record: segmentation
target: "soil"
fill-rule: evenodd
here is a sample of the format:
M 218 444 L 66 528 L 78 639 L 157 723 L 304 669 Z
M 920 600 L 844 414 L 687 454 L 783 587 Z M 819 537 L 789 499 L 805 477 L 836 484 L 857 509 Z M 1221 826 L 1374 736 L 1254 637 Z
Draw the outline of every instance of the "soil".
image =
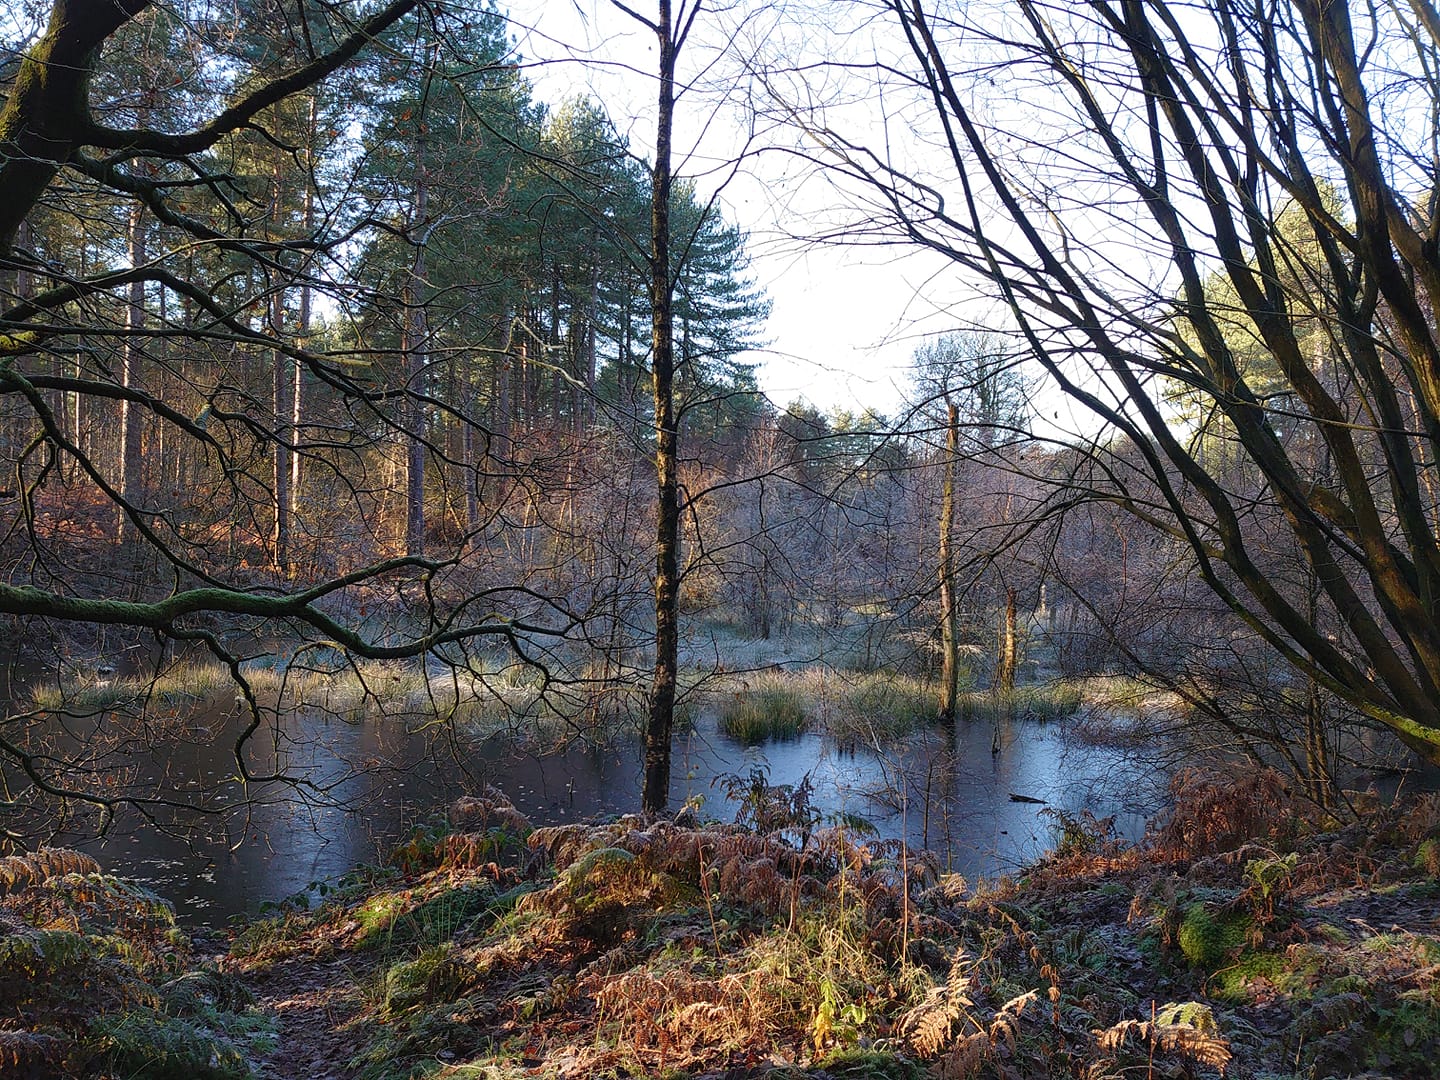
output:
M 347 1080 L 355 1074 L 345 1064 L 353 1057 L 357 1042 L 354 1025 L 365 1005 L 361 988 L 368 984 L 368 970 L 358 965 L 353 956 L 323 962 L 311 957 L 293 957 L 245 979 L 256 996 L 257 1007 L 275 1018 L 278 1025 L 276 1049 L 258 1063 L 260 1074 L 266 1080 Z

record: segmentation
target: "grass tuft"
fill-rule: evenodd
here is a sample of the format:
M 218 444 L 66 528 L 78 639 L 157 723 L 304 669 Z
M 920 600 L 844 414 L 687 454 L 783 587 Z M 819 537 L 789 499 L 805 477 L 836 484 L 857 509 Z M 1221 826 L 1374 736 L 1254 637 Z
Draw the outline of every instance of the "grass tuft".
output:
M 751 745 L 775 739 L 793 739 L 804 733 L 810 725 L 804 695 L 781 676 L 767 676 L 763 680 L 735 691 L 723 702 L 719 718 L 719 731 L 736 740 Z

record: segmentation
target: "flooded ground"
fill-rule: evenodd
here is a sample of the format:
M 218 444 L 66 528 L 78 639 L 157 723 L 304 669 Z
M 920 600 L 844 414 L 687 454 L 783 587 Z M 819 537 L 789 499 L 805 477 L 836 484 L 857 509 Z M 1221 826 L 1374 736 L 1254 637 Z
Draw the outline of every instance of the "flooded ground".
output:
M 285 780 L 238 782 L 231 748 L 241 727 L 238 709 L 230 714 L 184 716 L 185 738 L 167 730 L 163 753 L 146 746 L 144 730 L 110 759 L 125 761 L 123 782 L 153 799 L 141 809 L 123 809 L 102 839 L 89 835 L 93 821 L 71 830 L 62 825 L 56 839 L 93 853 L 112 872 L 143 880 L 194 921 L 212 923 L 313 887 L 375 857 L 458 795 L 495 784 L 538 825 L 632 812 L 638 807 L 641 778 L 639 741 L 601 748 L 580 742 L 546 755 L 518 752 L 511 740 L 496 738 L 471 746 L 439 727 L 415 729 L 383 715 L 352 721 L 297 711 L 257 736 L 246 759 L 252 777 L 283 772 Z M 1068 740 L 1065 722 L 1013 721 L 1003 729 L 1001 752 L 992 753 L 993 725 L 988 721 L 961 722 L 953 732 L 929 729 L 883 747 L 841 747 L 820 734 L 749 748 L 724 737 L 703 714 L 696 728 L 676 742 L 671 802 L 702 799 L 701 815 L 730 820 L 723 779 L 762 768 L 772 784 L 812 783 L 815 807 L 828 816 L 851 815 L 869 820 L 880 833 L 935 851 L 947 867 L 969 876 L 994 874 L 1033 859 L 1053 843 L 1055 822 L 1046 807 L 1116 816 L 1119 833 L 1137 837 L 1159 802 L 1164 775 L 1117 752 Z M 76 749 L 93 742 L 83 722 L 71 721 L 66 741 Z M 56 825 L 32 820 L 29 830 Z M 246 806 L 225 809 L 246 794 Z

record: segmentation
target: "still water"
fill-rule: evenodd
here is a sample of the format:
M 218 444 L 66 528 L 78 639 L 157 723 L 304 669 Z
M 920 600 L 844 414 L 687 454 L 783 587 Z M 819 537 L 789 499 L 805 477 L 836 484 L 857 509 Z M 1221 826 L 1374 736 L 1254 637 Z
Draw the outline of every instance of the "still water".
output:
M 376 715 L 350 721 L 307 710 L 288 713 L 256 735 L 245 757 L 252 775 L 284 773 L 286 780 L 239 782 L 231 748 L 242 724 L 238 710 L 164 717 L 165 732 L 142 728 L 107 754 L 103 767 L 155 800 L 141 809 L 123 811 L 104 836 L 96 839 L 90 825 L 62 828 L 52 841 L 88 850 L 111 872 L 140 880 L 173 903 L 186 921 L 210 925 L 336 878 L 359 863 L 370 862 L 455 797 L 493 783 L 539 826 L 635 811 L 640 798 L 641 754 L 638 740 L 604 748 L 577 742 L 548 754 L 520 752 L 508 738 L 466 744 L 443 728 Z M 1011 721 L 1000 729 L 1002 750 L 992 753 L 995 730 L 991 720 L 963 721 L 952 731 L 926 730 L 883 747 L 842 747 L 818 733 L 758 747 L 743 746 L 716 731 L 713 719 L 702 715 L 694 730 L 676 738 L 671 806 L 700 797 L 702 816 L 733 819 L 721 778 L 763 768 L 772 784 L 812 783 L 814 806 L 828 815 L 860 815 L 880 833 L 935 851 L 944 865 L 967 876 L 994 875 L 1034 859 L 1054 843 L 1054 821 L 1045 807 L 1115 816 L 1118 834 L 1134 839 L 1161 802 L 1165 773 L 1118 750 L 1070 739 L 1066 722 Z M 64 738 L 72 751 L 96 744 L 101 724 L 115 724 L 112 716 L 72 723 Z M 30 821 L 27 827 L 53 829 L 55 822 Z M 245 796 L 243 810 L 225 808 Z

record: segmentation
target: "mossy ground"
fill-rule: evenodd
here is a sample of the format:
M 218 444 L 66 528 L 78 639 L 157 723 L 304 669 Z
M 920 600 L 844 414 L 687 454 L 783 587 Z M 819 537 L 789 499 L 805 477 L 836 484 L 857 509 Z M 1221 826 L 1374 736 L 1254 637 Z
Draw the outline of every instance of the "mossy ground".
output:
M 398 1078 L 443 1077 L 983 1077 L 1216 1076 L 1244 1077 L 1425 1076 L 1440 1053 L 1440 927 L 1423 845 L 1440 837 L 1440 799 L 1423 799 L 1346 827 L 1292 802 L 1273 776 L 1218 780 L 1188 774 L 1177 784 L 1175 817 L 1141 848 L 1123 848 L 1095 830 L 1015 878 L 970 885 L 894 844 L 871 842 L 796 809 L 797 792 L 774 788 L 765 829 L 641 819 L 530 830 L 501 795 L 465 801 L 398 851 L 394 867 L 353 874 L 311 912 L 294 905 L 239 931 L 221 971 L 197 971 L 160 909 L 123 931 L 85 914 L 84 873 L 9 896 L 0 953 L 11 963 L 47 963 L 46 1007 L 8 1002 L 0 1055 L 24 1033 L 39 1040 L 31 1057 L 84 1074 Z M 261 993 L 260 1013 L 245 1005 L 243 983 Z

